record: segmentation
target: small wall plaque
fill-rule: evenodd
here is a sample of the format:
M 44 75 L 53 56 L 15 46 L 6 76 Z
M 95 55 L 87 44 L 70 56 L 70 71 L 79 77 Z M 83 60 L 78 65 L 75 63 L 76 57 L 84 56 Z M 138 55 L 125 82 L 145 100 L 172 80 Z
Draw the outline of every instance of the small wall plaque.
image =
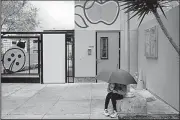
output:
M 151 28 L 145 30 L 145 54 L 146 58 L 150 58 L 157 59 L 158 57 L 158 31 L 157 26 L 155 26 Z

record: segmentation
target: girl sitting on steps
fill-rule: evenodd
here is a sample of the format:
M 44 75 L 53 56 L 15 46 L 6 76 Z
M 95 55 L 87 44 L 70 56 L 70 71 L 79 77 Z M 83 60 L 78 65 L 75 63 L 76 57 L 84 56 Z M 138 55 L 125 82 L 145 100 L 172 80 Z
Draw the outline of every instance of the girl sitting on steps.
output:
M 117 117 L 116 101 L 117 100 L 123 99 L 126 94 L 127 90 L 127 86 L 122 84 L 113 83 L 109 83 L 108 87 L 107 89 L 108 93 L 105 100 L 105 104 L 104 115 L 106 116 L 110 116 L 112 118 Z M 113 107 L 113 113 L 111 114 L 109 114 L 108 110 L 107 110 L 110 99 L 111 99 Z

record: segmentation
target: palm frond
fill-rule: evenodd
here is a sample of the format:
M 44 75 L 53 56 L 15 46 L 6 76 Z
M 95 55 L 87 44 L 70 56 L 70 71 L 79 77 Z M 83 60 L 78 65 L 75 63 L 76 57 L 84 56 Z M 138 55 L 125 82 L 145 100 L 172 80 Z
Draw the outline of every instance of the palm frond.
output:
M 148 11 L 146 11 L 143 15 L 143 17 L 142 17 L 140 22 L 138 26 L 138 28 L 141 24 L 146 14 L 148 14 Z
M 122 10 L 128 9 L 129 8 L 134 7 L 134 4 L 130 4 L 132 5 L 129 5 L 123 8 Z
M 165 17 L 167 20 L 167 18 L 163 9 L 163 7 L 169 7 L 165 5 L 170 2 L 166 0 L 117 0 L 123 2 L 125 2 L 121 5 L 119 6 L 126 6 L 121 10 L 125 10 L 125 13 L 129 13 L 131 12 L 136 13 L 132 15 L 128 20 L 132 19 L 132 18 L 136 16 L 140 17 L 138 19 L 142 18 L 141 19 L 139 26 L 141 24 L 145 16 L 146 15 L 150 12 L 154 12 L 158 10 L 156 9 L 160 8 L 161 11 Z
M 161 6 L 160 4 L 159 7 L 161 11 L 165 17 L 167 20 L 167 18 L 164 11 Z
M 141 12 L 141 10 L 138 11 L 132 16 L 127 20 L 130 20 L 131 19 Z
M 124 6 L 129 5 L 133 3 L 133 1 L 127 1 L 123 0 L 120 2 L 126 2 L 123 4 L 119 6 Z
M 126 13 L 134 11 L 137 11 L 141 9 L 144 10 L 141 8 L 145 8 L 144 7 L 143 3 L 139 3 L 141 4 L 134 4 L 133 7 L 129 7 L 125 12 Z
M 141 11 L 139 14 L 138 20 L 139 19 L 147 12 L 145 11 Z

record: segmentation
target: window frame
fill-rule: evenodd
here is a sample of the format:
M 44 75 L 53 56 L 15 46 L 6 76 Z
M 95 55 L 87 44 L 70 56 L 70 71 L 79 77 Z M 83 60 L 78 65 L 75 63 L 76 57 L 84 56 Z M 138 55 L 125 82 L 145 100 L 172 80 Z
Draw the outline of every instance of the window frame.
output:
M 108 51 L 109 53 L 108 48 L 108 40 L 109 42 L 108 37 L 100 37 L 100 56 L 101 60 L 108 60 Z M 106 44 L 105 42 L 106 46 L 106 50 L 105 48 L 106 53 L 106 57 L 103 57 L 103 54 L 102 54 L 104 50 L 103 48 L 102 48 L 104 43 L 103 43 L 106 39 Z

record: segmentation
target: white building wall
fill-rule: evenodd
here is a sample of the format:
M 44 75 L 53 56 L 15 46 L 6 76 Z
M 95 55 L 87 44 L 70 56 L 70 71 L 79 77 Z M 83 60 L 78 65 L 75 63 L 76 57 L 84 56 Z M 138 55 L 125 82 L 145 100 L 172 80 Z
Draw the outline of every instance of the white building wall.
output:
M 81 7 L 76 7 L 75 10 L 75 14 L 80 14 L 88 26 L 87 28 L 81 28 L 76 25 L 75 26 L 75 77 L 95 77 L 96 73 L 96 31 L 99 30 L 106 30 L 104 31 L 112 30 L 116 30 L 120 31 L 121 29 L 120 25 L 121 13 L 119 13 L 119 14 L 116 21 L 111 25 L 107 25 L 102 23 L 96 24 L 92 24 L 85 18 L 83 10 Z M 113 11 L 115 10 L 110 8 L 111 4 L 115 5 L 115 3 L 110 3 L 110 2 L 107 4 L 103 4 L 107 10 L 106 12 L 107 14 L 102 14 L 106 16 L 110 15 L 112 16 L 113 12 L 115 17 L 115 12 Z M 75 21 L 79 24 L 83 26 L 85 26 L 82 19 L 79 16 L 75 15 Z M 89 57 L 87 51 L 89 46 L 93 46 L 92 53 Z M 83 6 L 85 1 L 75 1 L 75 5 L 79 5 Z M 99 16 L 100 15 L 102 15 L 100 11 L 97 10 L 94 15 L 93 17 L 95 18 Z M 124 56 L 124 54 L 122 50 L 121 55 L 123 58 Z M 124 39 L 122 34 L 121 38 L 122 37 L 121 41 L 125 40 Z M 122 66 L 126 63 L 122 63 L 125 61 L 121 62 L 121 66 Z M 123 41 L 121 45 L 123 48 L 124 46 Z
M 96 57 L 96 53 L 95 49 L 96 51 L 95 44 L 95 31 L 91 30 L 86 31 L 82 30 L 78 30 L 77 32 L 75 29 L 75 77 L 94 77 L 96 73 L 95 73 L 96 68 L 95 64 L 96 66 L 96 60 L 95 62 Z M 88 50 L 89 46 L 93 46 L 94 48 L 92 49 L 92 53 L 89 57 L 88 54 Z
M 152 92 L 154 93 L 176 109 L 179 110 L 179 58 L 177 53 L 166 37 L 158 24 L 157 25 L 156 19 L 154 19 L 146 22 L 142 24 L 138 30 L 139 30 L 138 35 L 138 69 L 143 71 L 143 79 L 146 83 L 146 87 Z M 145 44 L 144 46 L 145 39 L 144 30 L 151 27 L 155 26 L 156 24 L 158 27 L 158 59 L 147 59 L 144 55 L 144 50 Z M 174 42 L 178 45 L 179 45 L 179 6 L 174 8 L 167 12 L 166 11 L 167 21 L 161 14 L 161 19 L 162 19 L 165 26 L 168 30 L 173 39 Z
M 138 31 L 136 30 L 130 30 L 130 72 L 133 76 L 134 74 L 134 73 L 138 71 Z
M 157 60 L 154 60 L 146 59 L 144 55 L 144 30 L 148 28 L 155 26 L 153 25 L 158 25 L 155 18 L 153 14 L 151 13 L 145 17 L 139 29 L 138 28 L 139 23 L 140 21 L 136 17 L 130 20 L 130 73 L 134 75 L 134 72 L 142 70 L 143 72 L 143 79 L 145 83 L 145 85 L 149 90 L 157 95 L 173 107 L 179 110 L 179 63 L 178 58 L 179 58 L 176 52 L 165 36 L 160 27 L 159 26 L 158 33 L 158 55 L 159 55 Z M 179 45 L 179 5 L 177 8 L 177 3 L 173 2 L 173 4 L 172 8 L 165 8 L 167 19 L 167 21 L 162 14 L 159 9 L 158 11 L 163 21 L 163 22 L 173 38 L 174 42 L 178 45 Z M 121 68 L 128 70 L 128 62 L 127 39 L 127 14 L 124 14 L 122 10 L 121 17 L 121 38 L 124 40 L 121 40 Z

